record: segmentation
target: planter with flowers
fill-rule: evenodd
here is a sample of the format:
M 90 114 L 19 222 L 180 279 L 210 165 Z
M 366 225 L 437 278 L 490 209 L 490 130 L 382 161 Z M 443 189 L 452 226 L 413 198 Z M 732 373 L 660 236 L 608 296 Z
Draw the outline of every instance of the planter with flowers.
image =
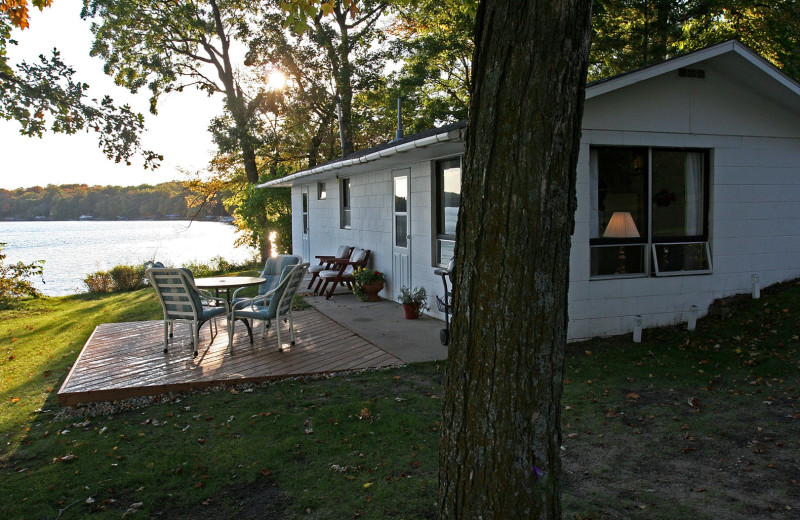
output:
M 358 268 L 354 273 L 355 281 L 353 285 L 353 292 L 360 301 L 376 302 L 381 300 L 378 294 L 384 287 L 384 274 L 380 271 L 364 268 Z
M 400 290 L 400 302 L 403 306 L 406 319 L 415 319 L 419 317 L 420 309 L 427 309 L 427 293 L 425 287 L 416 287 L 412 290 L 404 286 Z

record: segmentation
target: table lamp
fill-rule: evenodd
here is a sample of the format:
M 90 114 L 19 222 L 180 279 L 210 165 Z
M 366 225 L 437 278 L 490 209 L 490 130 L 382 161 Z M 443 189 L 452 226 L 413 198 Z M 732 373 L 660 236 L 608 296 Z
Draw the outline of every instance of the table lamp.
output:
M 634 238 L 641 237 L 630 212 L 614 212 L 603 234 L 603 238 Z M 626 259 L 624 250 L 624 246 L 620 246 L 620 253 L 619 257 L 620 263 L 619 270 L 619 274 L 626 274 Z

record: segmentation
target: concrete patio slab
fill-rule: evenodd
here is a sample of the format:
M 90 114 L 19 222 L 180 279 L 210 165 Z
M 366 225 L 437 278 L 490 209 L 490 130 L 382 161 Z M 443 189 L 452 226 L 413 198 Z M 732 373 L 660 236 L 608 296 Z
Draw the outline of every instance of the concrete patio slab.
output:
M 414 320 L 405 320 L 402 305 L 388 300 L 377 302 L 361 302 L 351 293 L 344 293 L 345 289 L 339 289 L 340 293 L 334 295 L 327 301 L 324 296 L 315 296 L 311 293 L 301 293 L 307 302 L 320 312 L 339 324 L 396 357 L 407 363 L 443 360 L 447 359 L 447 347 L 440 343 L 439 332 L 445 325 L 443 321 L 426 315 Z

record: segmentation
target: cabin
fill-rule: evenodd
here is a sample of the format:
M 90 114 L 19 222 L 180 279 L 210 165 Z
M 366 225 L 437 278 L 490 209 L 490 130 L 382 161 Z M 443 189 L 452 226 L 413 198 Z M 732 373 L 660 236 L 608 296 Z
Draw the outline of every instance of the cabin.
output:
M 568 338 L 572 340 L 631 332 L 638 321 L 644 328 L 680 323 L 705 314 L 713 300 L 741 293 L 758 293 L 759 288 L 800 276 L 800 85 L 739 42 L 728 41 L 657 64 L 587 85 L 577 177 L 576 226 L 571 245 Z M 262 185 L 292 187 L 293 253 L 313 262 L 315 255 L 333 254 L 340 244 L 371 249 L 371 266 L 386 273 L 387 282 L 381 297 L 396 300 L 401 286 L 425 286 L 431 296 L 443 292 L 442 280 L 433 271 L 447 265 L 453 254 L 460 193 L 465 122 L 459 122 L 414 135 L 298 172 Z M 434 306 L 428 313 L 443 318 Z

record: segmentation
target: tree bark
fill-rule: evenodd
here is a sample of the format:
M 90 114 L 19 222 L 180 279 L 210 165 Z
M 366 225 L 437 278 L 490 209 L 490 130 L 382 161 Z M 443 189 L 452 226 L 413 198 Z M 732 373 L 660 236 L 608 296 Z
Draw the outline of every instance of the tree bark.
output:
M 590 30 L 591 2 L 576 0 L 515 2 L 511 0 L 481 2 L 476 22 L 476 49 L 473 64 L 473 87 L 456 251 L 453 335 L 447 370 L 440 455 L 439 519 L 554 519 L 561 518 L 560 407 L 567 322 L 567 300 L 570 239 L 574 225 L 576 167 L 579 148 Z

